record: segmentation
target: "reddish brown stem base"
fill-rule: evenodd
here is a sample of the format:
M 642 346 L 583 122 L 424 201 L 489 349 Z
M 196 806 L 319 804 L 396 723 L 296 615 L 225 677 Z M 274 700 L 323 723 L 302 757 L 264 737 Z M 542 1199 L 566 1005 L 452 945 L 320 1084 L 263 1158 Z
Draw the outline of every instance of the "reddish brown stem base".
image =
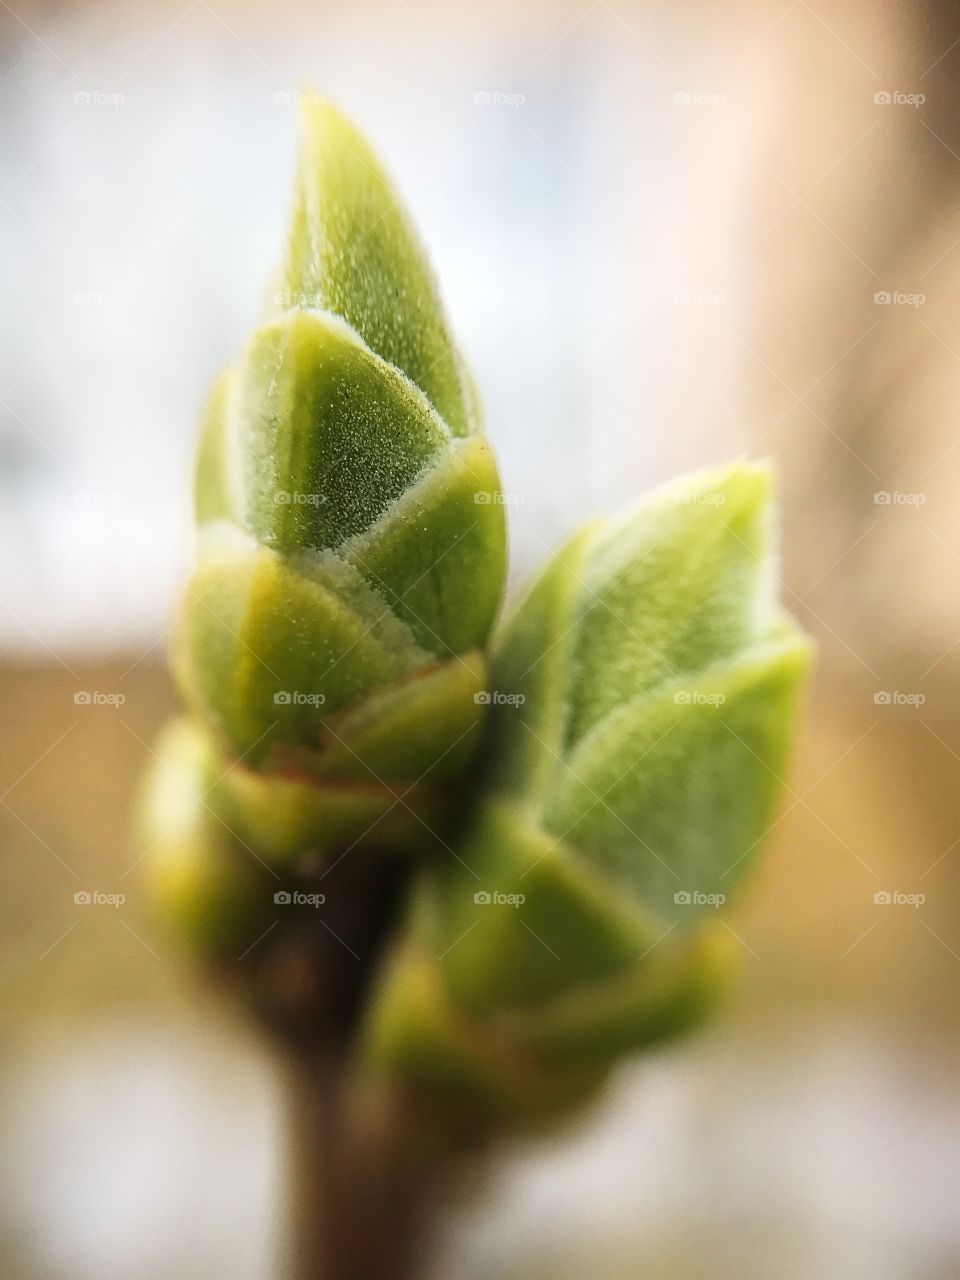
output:
M 296 1063 L 290 1125 L 292 1158 L 291 1176 L 295 1243 L 290 1260 L 291 1280 L 415 1280 L 425 1274 L 441 1208 L 441 1189 L 453 1172 L 454 1158 L 430 1143 L 413 1115 L 397 1099 L 357 1097 L 340 1064 L 301 1058 Z

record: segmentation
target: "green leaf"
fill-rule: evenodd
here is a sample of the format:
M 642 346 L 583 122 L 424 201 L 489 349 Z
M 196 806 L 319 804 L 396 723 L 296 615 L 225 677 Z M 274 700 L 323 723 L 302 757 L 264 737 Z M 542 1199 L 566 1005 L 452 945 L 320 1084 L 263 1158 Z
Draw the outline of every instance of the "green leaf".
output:
M 527 823 L 515 806 L 492 802 L 483 806 L 457 851 L 462 863 L 439 878 L 433 937 L 440 967 L 452 996 L 472 1012 L 490 1014 L 508 1007 L 530 1008 L 569 989 L 572 983 L 611 977 L 644 951 L 660 933 L 656 920 L 615 892 L 611 883 L 599 875 L 573 849 Z
M 628 698 L 703 669 L 767 634 L 776 619 L 771 518 L 771 474 L 765 464 L 741 463 L 686 477 L 659 490 L 607 524 L 592 541 L 582 570 L 577 611 L 577 645 L 570 688 L 572 702 L 567 737 L 573 743 Z
M 343 545 L 340 552 L 363 575 L 424 649 L 443 657 L 486 645 L 499 605 L 506 569 L 506 528 L 497 470 L 488 442 L 478 436 L 455 442 L 437 457 L 435 465 L 393 505 L 370 530 Z
M 220 731 L 236 753 L 254 765 L 266 760 L 275 745 L 317 747 L 323 720 L 374 688 L 411 675 L 428 660 L 409 634 L 349 567 L 332 557 L 295 567 L 272 550 L 219 534 L 205 540 L 198 569 L 191 580 L 175 638 L 174 665 L 184 697 Z
M 187 705 L 214 730 L 223 749 L 254 769 L 291 769 L 323 780 L 412 783 L 424 773 L 436 781 L 462 770 L 477 742 L 486 676 L 485 650 L 500 604 L 506 568 L 506 528 L 498 474 L 490 447 L 478 430 L 474 391 L 453 348 L 429 270 L 412 230 L 365 143 L 337 111 L 315 103 L 306 108 L 292 232 L 278 306 L 215 386 L 204 412 L 195 486 L 199 539 L 197 567 L 188 587 L 174 641 L 173 665 Z
M 204 539 L 200 566 L 192 578 L 175 637 L 173 663 L 183 697 L 194 712 L 212 726 L 228 750 L 249 768 L 285 769 L 316 778 L 388 787 L 393 783 L 434 784 L 460 771 L 477 746 L 487 675 L 486 658 L 475 649 L 436 664 L 416 643 L 412 635 L 351 566 L 333 557 L 292 563 L 220 526 L 211 526 Z
M 279 305 L 329 311 L 343 318 L 382 359 L 398 367 L 422 390 L 455 435 L 464 435 L 478 428 L 474 393 L 453 343 L 432 272 L 416 234 L 385 173 L 364 138 L 337 109 L 314 94 L 301 110 L 301 145 L 290 234 Z
M 797 694 L 809 661 L 809 644 L 776 609 L 770 470 L 764 465 L 740 463 L 685 478 L 651 495 L 615 519 L 587 527 L 560 552 L 518 606 L 497 640 L 490 679 L 502 696 L 491 708 L 487 748 L 491 789 L 509 796 L 535 826 L 573 848 L 660 919 L 694 921 L 697 911 L 675 912 L 673 894 L 713 895 L 732 890 L 760 842 L 779 786 L 794 721 Z
M 589 524 L 560 549 L 510 613 L 495 639 L 491 693 L 512 700 L 494 703 L 489 721 L 487 758 L 490 786 L 513 797 L 519 805 L 538 813 L 565 746 L 571 697 L 570 678 L 577 642 L 576 622 L 585 554 L 597 527 Z
M 566 544 L 522 598 L 497 635 L 491 671 L 491 703 L 483 754 L 484 784 L 448 863 L 423 870 L 406 936 L 385 976 L 367 1034 L 378 1069 L 398 1072 L 421 1087 L 456 1095 L 456 1069 L 478 1104 L 519 1119 L 542 1110 L 530 1097 L 529 1078 L 572 1083 L 609 1066 L 618 1054 L 683 1030 L 710 1009 L 727 968 L 717 914 L 755 860 L 779 793 L 811 646 L 777 610 L 769 471 L 764 467 L 740 463 L 667 486 L 615 519 L 589 525 Z M 437 1073 L 411 1046 L 423 1025 L 426 970 L 442 1000 L 432 1028 L 433 1059 L 447 1062 L 445 1073 Z M 491 1057 L 512 1081 L 497 1088 L 490 1082 Z
M 668 685 L 609 714 L 564 760 L 543 825 L 583 851 L 624 889 L 640 897 L 662 919 L 692 926 L 732 894 L 758 852 L 780 789 L 795 718 L 798 691 L 809 662 L 809 645 L 794 629 L 785 627 L 783 637 L 756 645 L 731 663 L 721 662 L 691 678 L 680 675 Z
M 606 715 L 659 686 L 698 671 L 766 636 L 777 619 L 773 575 L 769 470 L 760 464 L 738 464 L 688 477 L 655 492 L 614 519 L 587 525 L 557 554 L 511 614 L 495 644 L 493 678 L 502 692 L 523 697 L 519 714 L 508 700 L 493 709 L 493 755 L 503 762 L 496 774 L 513 793 L 541 794 L 567 751 Z M 516 765 L 516 752 L 529 762 L 536 780 L 532 788 Z
M 255 332 L 242 363 L 237 409 L 237 440 L 245 478 L 247 527 L 260 542 L 283 552 L 333 548 L 368 529 L 413 484 L 449 439 L 448 432 L 421 392 L 400 373 L 371 352 L 343 322 L 324 314 L 293 312 Z
M 609 1061 L 557 1064 L 544 1053 L 542 1061 L 526 1052 L 522 1038 L 502 1034 L 496 1025 L 469 1016 L 449 998 L 431 954 L 414 943 L 399 946 L 391 956 L 386 978 L 372 991 L 362 1036 L 361 1055 L 366 1070 L 382 1077 L 402 1080 L 405 1088 L 416 1087 L 446 1131 L 474 1134 L 502 1124 L 534 1130 L 588 1100 L 602 1084 L 609 1069 Z
M 735 963 L 733 934 L 710 924 L 693 935 L 663 938 L 652 946 L 643 961 L 625 968 L 618 979 L 574 985 L 555 1001 L 545 1001 L 533 1014 L 527 1009 L 500 1019 L 503 1036 L 522 1041 L 537 1061 L 564 1072 L 591 1063 L 609 1065 L 619 1055 L 654 1045 L 691 1029 L 710 1013 L 726 990 Z
M 476 650 L 439 665 L 422 669 L 409 678 L 381 688 L 337 717 L 326 716 L 321 745 L 311 769 L 331 779 L 367 775 L 376 782 L 431 778 L 432 783 L 458 774 L 476 746 L 483 705 L 478 696 L 488 675 L 485 655 Z
M 338 851 L 374 849 L 405 854 L 415 845 L 426 847 L 431 830 L 445 822 L 448 799 L 437 786 L 393 786 L 389 781 L 325 778 L 257 772 L 221 753 L 212 735 L 199 722 L 184 718 L 168 726 L 160 736 L 139 808 L 140 843 L 148 855 L 151 879 L 167 917 L 184 916 L 189 929 L 200 929 L 206 900 L 214 917 L 225 913 L 211 898 L 222 892 L 228 906 L 250 890 L 257 920 L 264 906 L 263 885 L 272 893 L 277 884 L 268 867 L 294 866 L 307 854 L 314 860 L 338 855 Z M 248 913 L 239 911 L 238 924 L 246 928 Z
M 256 941 L 271 910 L 274 879 L 251 850 L 243 848 L 210 799 L 221 769 L 208 736 L 187 721 L 177 721 L 166 729 L 157 743 L 155 761 L 145 781 L 138 811 L 139 841 L 147 869 L 147 887 L 156 910 L 172 932 L 190 949 L 235 958 Z

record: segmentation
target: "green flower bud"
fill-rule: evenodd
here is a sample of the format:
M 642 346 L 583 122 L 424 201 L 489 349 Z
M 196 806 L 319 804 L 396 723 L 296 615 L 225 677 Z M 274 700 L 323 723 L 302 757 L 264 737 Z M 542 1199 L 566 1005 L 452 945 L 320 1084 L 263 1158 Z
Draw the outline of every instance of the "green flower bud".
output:
M 145 781 L 138 814 L 138 840 L 147 869 L 146 884 L 159 917 L 188 948 L 214 956 L 236 957 L 256 940 L 268 919 L 272 878 L 255 855 L 243 845 L 220 814 L 212 794 L 225 767 L 215 754 L 210 738 L 199 726 L 180 720 L 167 728 L 157 742 L 154 763 Z
M 192 831 L 211 825 L 222 843 L 227 832 L 235 846 L 268 867 L 297 869 L 299 858 L 349 843 L 351 848 L 389 850 L 405 855 L 414 841 L 428 845 L 432 827 L 446 823 L 448 799 L 439 788 L 419 788 L 408 796 L 405 788 L 346 786 L 301 775 L 265 774 L 222 756 L 212 735 L 198 722 L 184 719 L 169 726 L 159 738 L 147 789 L 145 840 L 158 839 L 164 847 L 169 831 Z M 192 797 L 189 822 L 171 822 L 171 814 L 184 812 L 187 796 Z
M 207 405 L 196 473 L 197 567 L 188 587 L 174 642 L 174 670 L 189 707 L 212 727 L 225 748 L 253 768 L 301 773 L 327 782 L 391 789 L 394 783 L 429 784 L 458 773 L 476 745 L 487 679 L 486 645 L 500 603 L 505 569 L 505 527 L 496 466 L 480 427 L 475 399 L 451 339 L 432 275 L 410 225 L 380 168 L 355 130 L 329 105 L 306 107 L 292 227 L 276 310 L 254 333 L 240 359 L 217 381 Z
M 288 247 L 277 304 L 287 307 L 305 306 L 341 316 L 382 359 L 400 369 L 422 391 L 457 437 L 475 432 L 480 417 L 474 388 L 452 339 L 432 271 L 414 229 L 389 180 L 363 136 L 336 108 L 313 94 L 301 109 L 302 141 Z
M 600 1081 L 617 1055 L 678 1031 L 710 1007 L 730 951 L 716 915 L 756 857 L 776 797 L 811 647 L 776 605 L 769 472 L 764 466 L 738 464 L 667 486 L 616 519 L 587 526 L 556 556 L 518 605 L 496 641 L 485 755 L 485 791 L 448 866 L 422 871 L 413 919 L 382 984 L 369 1026 L 367 1051 L 379 1068 L 456 1095 L 463 1080 L 490 1114 L 531 1116 L 563 1107 L 566 1094 Z
M 261 1013 L 303 1044 L 359 1031 L 362 1064 L 393 1084 L 420 1089 L 451 1124 L 537 1123 L 592 1096 L 620 1055 L 684 1030 L 713 1006 L 732 960 L 731 933 L 718 914 L 755 860 L 779 789 L 810 645 L 777 607 L 769 471 L 743 463 L 690 477 L 576 533 L 533 583 L 488 649 L 505 575 L 504 507 L 472 384 L 452 341 L 431 272 L 408 219 L 366 143 L 335 110 L 314 100 L 305 112 L 290 237 L 272 304 L 236 362 L 216 380 L 205 410 L 195 478 L 197 561 L 175 631 L 173 665 L 190 713 L 162 736 L 143 804 L 143 839 L 156 900 L 195 948 L 238 960 L 276 929 L 246 976 Z M 316 910 L 326 892 L 314 890 L 338 866 L 332 923 L 305 913 L 276 916 L 292 895 L 276 888 L 281 872 Z
M 345 860 L 324 858 L 324 852 L 336 846 L 353 855 L 352 861 L 371 870 L 369 902 L 365 891 L 360 913 L 374 924 L 377 895 L 408 867 L 411 847 L 429 853 L 433 829 L 446 825 L 449 798 L 438 790 L 420 789 L 403 805 L 385 789 L 338 785 L 308 778 L 258 773 L 222 756 L 211 733 L 198 721 L 183 718 L 168 725 L 159 736 L 139 802 L 137 840 L 146 868 L 146 884 L 158 917 L 190 950 L 215 959 L 236 963 L 269 929 L 272 943 L 284 940 L 285 930 L 272 931 L 289 918 L 303 931 L 304 916 L 279 910 L 294 889 L 309 893 L 332 891 L 335 913 L 353 890 L 344 887 L 350 868 L 344 864 L 337 877 L 326 877 Z M 306 912 L 307 935 L 317 926 Z M 363 871 L 356 878 L 367 885 Z

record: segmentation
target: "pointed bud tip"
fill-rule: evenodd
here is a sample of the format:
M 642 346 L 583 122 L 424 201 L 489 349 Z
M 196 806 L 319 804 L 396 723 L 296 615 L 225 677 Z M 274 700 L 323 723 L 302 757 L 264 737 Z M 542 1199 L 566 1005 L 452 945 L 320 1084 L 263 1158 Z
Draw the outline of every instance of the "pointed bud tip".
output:
M 774 470 L 769 460 L 741 460 L 690 473 L 664 484 L 645 494 L 613 516 L 594 523 L 597 547 L 602 547 L 619 541 L 632 528 L 638 531 L 647 528 L 649 518 L 672 508 L 702 513 L 716 511 L 720 519 L 704 519 L 704 525 L 746 526 L 756 520 L 768 528 L 772 528 L 775 496 Z
M 772 505 L 775 489 L 774 470 L 769 460 L 739 459 L 729 463 L 695 472 L 663 486 L 652 497 L 668 498 L 680 504 L 716 506 L 724 509 L 728 519 L 748 517 L 759 514 Z
M 309 144 L 325 146 L 349 146 L 355 150 L 358 144 L 367 149 L 361 133 L 349 117 L 339 106 L 326 96 L 317 92 L 310 85 L 302 85 L 298 94 L 298 130 L 301 149 Z

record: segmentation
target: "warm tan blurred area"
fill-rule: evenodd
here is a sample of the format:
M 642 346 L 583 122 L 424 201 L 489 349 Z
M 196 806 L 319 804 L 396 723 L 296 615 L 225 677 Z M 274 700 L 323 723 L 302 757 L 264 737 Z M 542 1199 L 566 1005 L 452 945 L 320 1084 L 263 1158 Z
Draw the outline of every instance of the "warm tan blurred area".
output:
M 507 491 L 525 496 L 512 510 L 518 577 L 580 518 L 680 471 L 745 451 L 774 457 L 784 500 L 784 600 L 819 642 L 819 665 L 802 740 L 763 868 L 730 923 L 743 947 L 743 980 L 736 1001 L 704 1035 L 623 1070 L 603 1108 L 551 1143 L 522 1149 L 452 1227 L 440 1275 L 480 1278 L 951 1280 L 960 1274 L 960 699 L 959 487 L 960 295 L 960 6 L 928 3 L 625 3 L 302 5 L 284 9 L 216 0 L 122 7 L 9 3 L 0 18 L 6 153 L 0 175 L 0 255 L 9 268 L 0 414 L 6 545 L 0 552 L 4 732 L 0 740 L 4 1002 L 0 1274 L 13 1280 L 272 1277 L 285 1228 L 274 1182 L 280 1136 L 276 1079 L 251 1033 L 202 992 L 150 922 L 129 827 L 137 779 L 174 700 L 163 662 L 165 620 L 184 564 L 186 471 L 198 397 L 249 326 L 281 233 L 294 133 L 282 98 L 306 80 L 334 93 L 367 127 L 410 197 L 483 391 Z M 123 906 L 74 905 L 75 892 L 124 894 Z

